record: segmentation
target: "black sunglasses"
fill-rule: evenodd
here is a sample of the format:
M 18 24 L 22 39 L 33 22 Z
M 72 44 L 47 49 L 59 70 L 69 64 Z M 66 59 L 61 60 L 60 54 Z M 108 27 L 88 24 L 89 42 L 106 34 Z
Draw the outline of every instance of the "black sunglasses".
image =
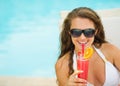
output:
M 72 37 L 77 37 L 81 36 L 82 32 L 83 33 L 85 37 L 89 38 L 94 36 L 95 32 L 95 29 L 89 28 L 84 30 L 76 29 L 72 29 L 71 28 L 70 33 Z

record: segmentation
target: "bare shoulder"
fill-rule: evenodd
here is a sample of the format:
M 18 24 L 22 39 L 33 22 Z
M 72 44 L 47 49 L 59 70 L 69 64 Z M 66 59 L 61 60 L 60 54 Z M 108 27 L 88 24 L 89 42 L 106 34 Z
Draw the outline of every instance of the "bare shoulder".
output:
M 55 67 L 57 79 L 59 86 L 64 86 L 68 79 L 68 75 L 69 67 L 68 68 L 69 60 L 69 53 L 66 54 L 62 57 L 59 59 L 58 60 L 55 65 Z
M 56 70 L 57 69 L 61 69 L 63 66 L 64 64 L 64 66 L 68 64 L 68 56 L 69 58 L 68 53 L 67 53 L 59 59 L 57 61 L 55 65 Z
M 104 43 L 101 48 L 103 49 L 101 50 L 104 50 L 110 53 L 115 53 L 119 52 L 120 54 L 120 49 L 114 45 L 109 43 Z
M 109 43 L 104 43 L 101 48 L 102 50 L 108 57 L 113 59 L 118 58 L 118 54 L 120 56 L 120 49 L 114 45 Z M 119 57 L 119 58 L 120 58 L 120 57 Z
M 103 44 L 101 48 L 108 58 L 110 58 L 112 63 L 113 63 L 113 66 L 114 64 L 117 68 L 118 69 L 120 70 L 120 49 L 114 45 L 109 43 L 104 43 L 106 44 Z

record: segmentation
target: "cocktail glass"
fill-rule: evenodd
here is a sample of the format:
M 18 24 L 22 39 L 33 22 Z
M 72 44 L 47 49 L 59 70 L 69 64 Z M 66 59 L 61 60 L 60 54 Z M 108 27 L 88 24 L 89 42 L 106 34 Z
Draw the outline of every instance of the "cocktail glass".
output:
M 81 78 L 87 80 L 88 76 L 88 69 L 89 63 L 89 59 L 79 58 L 77 58 L 77 69 L 81 71 L 82 71 L 79 75 L 78 73 L 78 78 Z

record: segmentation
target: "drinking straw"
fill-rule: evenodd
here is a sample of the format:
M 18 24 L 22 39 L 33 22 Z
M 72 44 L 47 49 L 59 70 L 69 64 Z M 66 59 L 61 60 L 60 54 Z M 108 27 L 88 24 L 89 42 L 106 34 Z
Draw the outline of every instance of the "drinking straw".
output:
M 81 52 L 78 52 L 78 56 L 80 59 L 81 56 Z
M 81 54 L 83 58 L 84 56 L 84 50 L 85 44 L 81 44 L 82 49 Z

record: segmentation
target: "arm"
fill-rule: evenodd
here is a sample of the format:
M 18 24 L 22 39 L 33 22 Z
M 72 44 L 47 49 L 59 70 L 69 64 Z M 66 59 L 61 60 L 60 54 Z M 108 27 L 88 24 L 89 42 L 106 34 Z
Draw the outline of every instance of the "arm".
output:
M 119 49 L 115 47 L 114 51 L 115 53 L 114 57 L 115 55 L 114 59 L 114 63 L 116 67 L 119 71 L 120 73 L 120 49 Z M 120 81 L 119 84 L 118 86 L 120 86 Z
M 116 47 L 113 47 L 112 51 L 114 52 L 113 55 L 114 55 L 113 62 L 116 67 L 119 71 L 120 73 L 120 49 Z
M 58 81 L 58 85 L 61 86 L 65 86 L 68 79 L 67 75 L 68 77 L 68 66 L 67 68 L 68 63 L 66 62 L 64 58 L 60 58 L 62 59 L 59 59 L 56 63 L 55 67 L 57 80 Z

